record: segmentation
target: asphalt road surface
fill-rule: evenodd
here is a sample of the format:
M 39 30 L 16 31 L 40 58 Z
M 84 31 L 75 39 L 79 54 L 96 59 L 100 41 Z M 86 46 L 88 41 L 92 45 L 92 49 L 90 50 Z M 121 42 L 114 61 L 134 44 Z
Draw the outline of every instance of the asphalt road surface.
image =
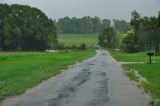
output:
M 100 51 L 97 51 L 97 55 L 89 59 L 82 62 L 69 67 L 69 69 L 65 70 L 60 74 L 56 76 L 51 78 L 48 80 L 43 82 L 37 86 L 28 90 L 23 94 L 18 96 L 11 97 L 7 99 L 0 104 L 2 106 L 149 106 L 149 97 L 146 95 L 131 81 L 129 79 L 120 66 L 110 55 L 108 52 L 102 50 L 98 50 Z

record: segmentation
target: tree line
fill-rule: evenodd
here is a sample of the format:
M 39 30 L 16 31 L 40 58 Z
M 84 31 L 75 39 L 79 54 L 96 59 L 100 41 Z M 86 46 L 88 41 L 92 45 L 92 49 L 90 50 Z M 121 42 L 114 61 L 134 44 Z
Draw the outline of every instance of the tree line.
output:
M 149 16 L 143 16 L 142 18 L 141 14 L 136 11 L 134 11 L 131 13 L 132 17 L 130 23 L 132 27 L 132 30 L 128 31 L 125 35 L 122 40 L 122 46 L 124 50 L 124 51 L 129 52 L 133 52 L 146 51 L 154 51 L 158 56 L 160 53 L 160 32 L 159 34 L 160 28 L 160 13 L 159 11 L 157 16 L 153 16 L 147 17 Z
M 107 27 L 111 26 L 111 25 L 114 26 L 117 31 L 122 32 L 126 32 L 130 27 L 129 23 L 123 20 L 117 20 L 115 19 L 112 21 L 108 19 L 103 19 L 102 21 L 99 17 L 95 16 L 96 17 L 84 16 L 86 17 L 78 18 L 74 17 L 72 18 L 68 17 L 60 18 L 56 23 L 57 29 L 59 34 L 60 33 L 81 33 L 85 34 L 92 33 L 97 33 L 101 32 Z M 112 24 L 113 22 L 113 25 Z
M 99 36 L 99 43 L 101 46 L 116 49 L 114 48 L 119 47 L 125 52 L 132 53 L 132 52 L 147 51 L 154 51 L 156 55 L 159 55 L 160 53 L 160 17 L 160 13 L 159 11 L 157 16 L 153 16 L 147 17 L 149 16 L 143 16 L 142 18 L 141 14 L 136 11 L 133 11 L 131 14 L 132 17 L 130 23 L 130 28 L 126 33 L 121 35 L 121 37 L 118 37 L 115 28 L 111 27 L 105 28 Z M 117 43 L 115 42 L 120 41 Z
M 56 47 L 58 42 L 57 43 L 56 27 L 54 22 L 50 19 L 40 10 L 36 8 L 33 8 L 29 6 L 25 5 L 20 5 L 16 4 L 10 5 L 4 4 L 0 4 L 0 49 L 5 50 L 44 50 L 48 48 L 54 48 Z

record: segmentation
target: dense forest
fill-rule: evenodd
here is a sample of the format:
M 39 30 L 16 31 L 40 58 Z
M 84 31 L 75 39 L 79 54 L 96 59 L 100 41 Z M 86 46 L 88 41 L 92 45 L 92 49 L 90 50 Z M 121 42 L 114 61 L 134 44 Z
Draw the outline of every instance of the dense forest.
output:
M 48 48 L 55 48 L 57 44 L 56 26 L 55 26 L 54 22 L 50 19 L 40 10 L 39 9 L 30 7 L 30 6 L 14 4 L 13 5 L 1 4 L 0 4 L 0 49 L 5 50 L 44 50 Z
M 60 18 L 56 23 L 57 29 L 59 33 L 73 33 L 77 34 L 76 33 L 80 34 L 81 33 L 85 34 L 92 33 L 97 33 L 101 32 L 107 27 L 112 26 L 110 25 L 114 26 L 117 31 L 125 33 L 123 32 L 127 32 L 125 31 L 129 30 L 130 26 L 126 21 L 122 20 L 117 20 L 115 19 L 112 21 L 108 19 L 104 19 L 102 20 L 98 17 L 96 16 L 93 18 L 89 16 L 84 16 L 86 17 L 78 18 L 74 17 L 72 18 L 68 17 Z
M 160 55 L 160 18 L 160 11 L 157 16 L 153 16 L 147 17 L 149 16 L 143 16 L 142 18 L 141 14 L 136 11 L 133 11 L 131 14 L 132 17 L 130 23 L 131 29 L 129 30 L 124 34 L 123 34 L 121 38 L 115 35 L 117 35 L 116 29 L 111 26 L 108 27 L 103 30 L 99 36 L 99 43 L 101 46 L 116 49 L 114 48 L 120 47 L 124 52 L 133 53 L 131 52 L 148 51 L 154 51 L 156 55 Z M 121 42 L 117 43 L 115 43 L 119 41 Z

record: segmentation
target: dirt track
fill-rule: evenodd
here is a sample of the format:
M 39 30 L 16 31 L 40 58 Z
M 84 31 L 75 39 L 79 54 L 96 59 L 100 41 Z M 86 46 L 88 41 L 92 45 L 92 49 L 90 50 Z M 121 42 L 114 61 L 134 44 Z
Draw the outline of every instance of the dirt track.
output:
M 19 96 L 12 97 L 2 102 L 1 106 L 149 106 L 149 99 L 147 95 L 143 94 L 125 74 L 119 64 L 105 51 L 97 51 L 97 55 L 94 57 L 84 61 L 83 63 L 79 63 L 72 66 L 67 70 L 56 76 L 48 80 L 43 82 L 37 86 L 33 88 L 26 91 L 26 93 Z

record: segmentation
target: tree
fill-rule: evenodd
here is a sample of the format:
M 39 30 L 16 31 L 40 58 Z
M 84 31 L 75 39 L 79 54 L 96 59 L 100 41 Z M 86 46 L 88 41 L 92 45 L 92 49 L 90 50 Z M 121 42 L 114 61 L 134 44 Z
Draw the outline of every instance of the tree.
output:
M 122 40 L 122 48 L 124 52 L 131 53 L 139 51 L 139 47 L 135 42 L 134 40 L 136 35 L 135 34 L 135 30 L 132 30 L 128 31 L 125 35 Z
M 119 20 L 113 19 L 114 28 L 119 32 L 124 33 L 130 29 L 130 26 L 128 22 L 127 24 L 127 22 L 123 20 Z
M 135 36 L 134 40 L 137 44 L 138 42 L 138 36 L 140 29 L 141 20 L 141 16 L 135 9 L 131 14 L 132 17 L 130 23 L 133 28 L 134 28 L 135 32 Z
M 101 32 L 103 33 L 99 35 L 99 45 L 103 47 L 114 48 L 115 48 L 116 44 L 116 32 L 114 28 L 112 27 L 109 27 L 105 28 L 103 32 Z
M 4 50 L 17 50 L 21 48 L 23 50 L 44 50 L 48 48 L 55 48 L 56 44 L 57 46 L 57 41 L 56 28 L 54 22 L 50 19 L 40 10 L 36 8 L 33 8 L 29 6 L 25 5 L 20 5 L 16 4 L 10 5 L 4 4 L 0 4 L 0 48 L 2 48 Z
M 153 16 L 149 17 L 144 17 L 140 20 L 142 21 L 141 28 L 141 32 L 142 32 L 146 35 L 142 35 L 140 36 L 144 36 L 143 38 L 143 42 L 144 40 L 146 47 L 147 45 L 147 50 L 154 50 L 156 54 L 160 54 L 160 47 L 159 49 L 160 45 L 160 38 L 159 29 L 160 31 L 159 18 L 160 17 L 158 14 L 158 17 Z M 142 40 L 141 38 L 140 40 Z
M 99 17 L 95 17 L 91 20 L 93 21 L 91 22 L 93 27 L 92 28 L 92 32 L 95 33 L 102 31 L 101 30 L 102 22 L 101 24 L 101 19 Z
M 98 33 L 100 32 L 105 28 L 111 25 L 109 24 L 111 23 L 110 20 L 106 19 L 102 20 L 98 17 L 96 16 L 93 18 L 89 16 L 85 16 L 81 18 L 74 18 L 76 17 L 70 18 L 68 17 L 60 18 L 56 23 L 58 30 L 59 33 L 81 33 L 85 34 L 90 33 Z

